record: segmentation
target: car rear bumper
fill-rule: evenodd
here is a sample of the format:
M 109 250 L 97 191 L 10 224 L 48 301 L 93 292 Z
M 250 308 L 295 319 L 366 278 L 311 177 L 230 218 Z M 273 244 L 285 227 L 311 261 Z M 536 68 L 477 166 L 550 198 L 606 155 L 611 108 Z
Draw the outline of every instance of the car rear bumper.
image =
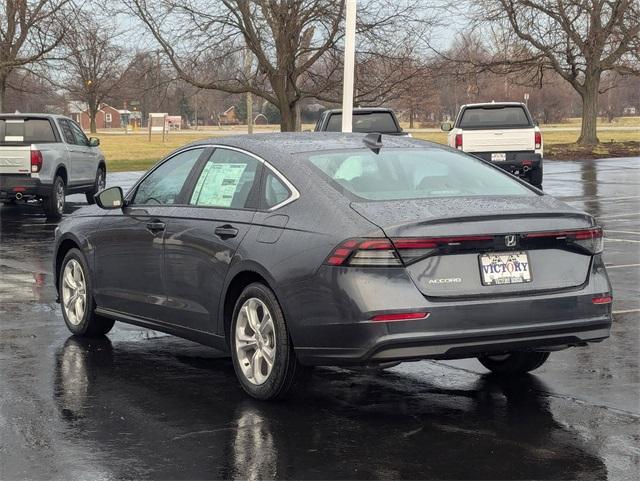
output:
M 499 152 L 506 154 L 506 161 L 493 161 L 492 156 L 493 152 L 470 152 L 471 155 L 478 157 L 491 163 L 515 175 L 521 176 L 525 176 L 532 170 L 542 168 L 542 164 L 543 160 L 542 155 L 531 151 L 515 151 L 511 152 Z
M 0 201 L 19 199 L 28 199 L 40 197 L 45 195 L 50 191 L 51 187 L 43 184 L 40 179 L 30 177 L 32 176 L 21 174 L 0 174 Z
M 339 283 L 333 292 L 324 289 L 321 281 L 315 297 L 316 309 L 311 309 L 305 304 L 305 321 L 290 323 L 297 355 L 302 363 L 314 365 L 357 365 L 396 361 L 424 359 L 456 359 L 512 350 L 553 350 L 603 340 L 609 336 L 612 317 L 611 304 L 593 304 L 593 298 L 611 294 L 611 287 L 600 258 L 596 257 L 587 282 L 581 286 L 561 291 L 467 299 L 430 300 L 421 294 L 408 276 L 404 277 L 398 268 L 398 275 L 389 279 L 384 276 L 369 276 L 365 281 L 363 272 L 357 272 L 349 268 L 322 268 L 321 271 L 343 271 L 329 276 Z M 371 320 L 377 313 L 424 311 L 430 315 L 424 319 L 393 322 L 380 322 Z

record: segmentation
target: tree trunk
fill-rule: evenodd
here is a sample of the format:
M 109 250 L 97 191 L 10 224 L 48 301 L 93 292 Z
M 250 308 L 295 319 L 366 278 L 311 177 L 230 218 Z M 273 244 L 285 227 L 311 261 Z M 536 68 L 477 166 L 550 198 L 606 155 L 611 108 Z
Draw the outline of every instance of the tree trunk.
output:
M 414 108 L 413 103 L 410 107 L 409 116 L 409 128 L 412 129 L 414 128 Z
M 90 109 L 90 133 L 94 134 L 97 132 L 96 123 L 97 110 Z
M 299 129 L 300 124 L 299 121 L 299 114 L 297 106 L 296 107 L 297 102 L 290 103 L 287 99 L 283 99 L 285 100 L 280 102 L 279 108 L 281 116 L 281 120 L 280 124 L 281 128 L 281 132 L 293 132 Z
M 599 142 L 597 135 L 598 94 L 600 79 L 599 74 L 591 74 L 585 80 L 584 89 L 581 93 L 582 101 L 582 124 L 580 136 L 578 140 L 578 144 L 585 146 L 597 145 Z
M 4 113 L 5 112 L 6 102 L 6 98 L 7 78 L 5 77 L 0 77 L 0 113 Z

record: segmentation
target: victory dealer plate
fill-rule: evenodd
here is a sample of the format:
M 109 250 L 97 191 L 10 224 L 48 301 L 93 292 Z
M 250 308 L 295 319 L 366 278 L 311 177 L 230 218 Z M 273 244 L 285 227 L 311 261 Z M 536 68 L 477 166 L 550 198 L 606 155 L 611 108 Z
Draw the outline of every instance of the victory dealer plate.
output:
M 506 253 L 499 253 L 483 254 L 479 256 L 482 284 L 486 286 L 493 285 L 499 285 L 531 282 L 532 278 L 529 260 L 527 252 L 510 252 Z
M 492 153 L 491 156 L 491 161 L 506 161 L 506 153 Z

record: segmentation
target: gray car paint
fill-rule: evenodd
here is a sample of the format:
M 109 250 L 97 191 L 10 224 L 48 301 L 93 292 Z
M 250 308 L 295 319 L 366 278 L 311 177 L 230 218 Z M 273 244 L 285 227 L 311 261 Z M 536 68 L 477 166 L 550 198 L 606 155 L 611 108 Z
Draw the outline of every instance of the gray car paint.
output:
M 282 134 L 230 137 L 191 144 L 228 146 L 256 154 L 282 173 L 300 193 L 300 197 L 273 212 L 256 210 L 253 219 L 229 209 L 204 209 L 184 206 L 161 207 L 143 214 L 129 207 L 109 212 L 90 207 L 63 222 L 57 232 L 56 273 L 64 250 L 75 241 L 89 259 L 99 313 L 124 321 L 157 329 L 226 350 L 225 326 L 230 321 L 224 303 L 232 280 L 247 273 L 258 274 L 272 288 L 281 304 L 298 357 L 306 364 L 350 364 L 382 360 L 433 357 L 461 357 L 516 348 L 554 348 L 607 338 L 611 321 L 611 305 L 592 305 L 591 298 L 612 291 L 600 254 L 590 258 L 588 267 L 579 259 L 577 269 L 587 277 L 583 284 L 567 290 L 563 284 L 532 296 L 521 290 L 500 295 L 470 296 L 435 300 L 422 294 L 415 269 L 425 269 L 419 263 L 410 268 L 362 268 L 325 266 L 322 261 L 342 240 L 354 237 L 384 237 L 383 229 L 394 235 L 405 233 L 407 226 L 421 235 L 439 235 L 516 232 L 587 227 L 594 225 L 593 218 L 531 188 L 532 195 L 520 203 L 511 198 L 426 200 L 395 205 L 384 203 L 357 203 L 322 179 L 308 164 L 297 159 L 298 152 L 364 147 L 361 134 Z M 429 318 L 412 322 L 376 323 L 367 321 L 373 314 L 423 308 L 431 313 Z M 162 266 L 160 255 L 162 240 L 143 231 L 146 219 L 166 220 L 169 229 L 163 238 L 170 265 Z M 243 236 L 237 243 L 223 244 L 211 233 L 216 225 L 229 222 L 243 226 Z M 383 137 L 384 147 L 448 149 L 408 138 Z M 188 239 L 186 245 L 166 249 L 166 239 Z M 220 263 L 214 267 L 212 260 L 218 254 Z

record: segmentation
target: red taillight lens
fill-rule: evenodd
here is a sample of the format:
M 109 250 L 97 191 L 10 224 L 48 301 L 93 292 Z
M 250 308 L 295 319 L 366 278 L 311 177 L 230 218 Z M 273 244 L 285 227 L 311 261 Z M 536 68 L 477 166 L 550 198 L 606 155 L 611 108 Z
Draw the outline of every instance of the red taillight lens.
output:
M 373 316 L 370 321 L 381 322 L 392 322 L 423 319 L 429 317 L 430 312 L 421 312 L 397 313 L 382 314 Z
M 455 148 L 461 150 L 462 150 L 463 146 L 463 138 L 461 133 L 457 133 L 455 137 Z
M 366 266 L 370 267 L 377 266 L 389 267 L 409 264 L 430 254 L 441 246 L 458 246 L 493 240 L 493 236 L 488 235 L 466 236 L 423 238 L 366 239 L 350 239 L 337 246 L 324 263 L 334 266 Z
M 541 149 L 542 147 L 542 137 L 541 133 L 542 132 L 536 131 L 534 135 L 535 150 L 536 149 Z
M 609 295 L 610 296 L 606 296 L 596 297 L 592 298 L 592 303 L 595 305 L 600 305 L 611 304 L 613 300 L 613 297 Z
M 41 152 L 38 150 L 31 150 L 30 162 L 31 164 L 31 172 L 33 173 L 37 173 L 41 170 L 43 161 L 43 157 Z
M 543 238 L 566 239 L 568 243 L 579 246 L 593 254 L 602 253 L 604 245 L 602 228 L 597 227 L 589 229 L 569 231 L 557 231 L 530 233 L 523 236 L 526 238 Z

